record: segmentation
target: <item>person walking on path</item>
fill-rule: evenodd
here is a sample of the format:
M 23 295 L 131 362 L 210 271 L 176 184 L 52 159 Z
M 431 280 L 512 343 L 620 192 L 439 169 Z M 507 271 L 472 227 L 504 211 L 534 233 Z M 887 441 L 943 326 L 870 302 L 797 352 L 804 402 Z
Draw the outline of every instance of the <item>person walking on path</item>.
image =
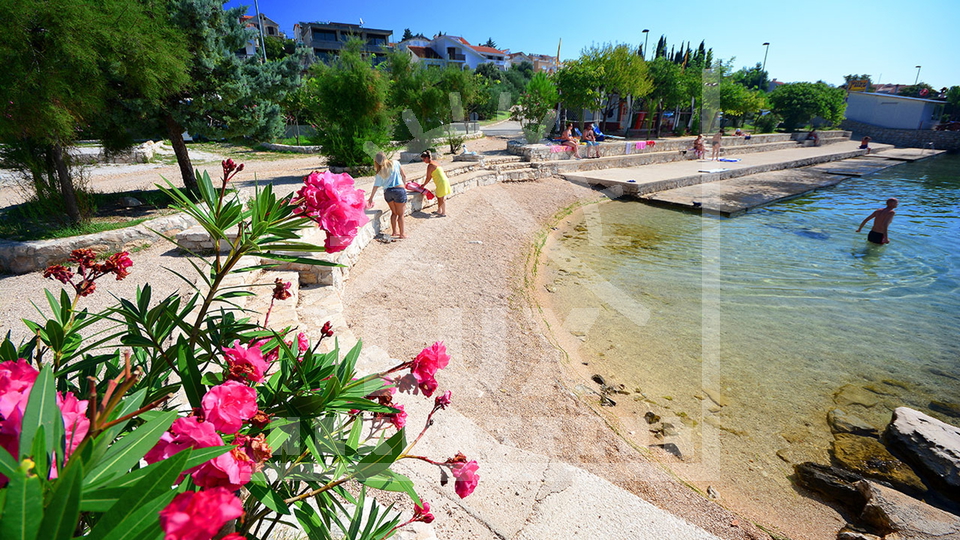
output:
M 877 244 L 885 244 L 889 243 L 887 232 L 890 224 L 895 215 L 894 209 L 898 207 L 898 200 L 895 198 L 889 198 L 886 202 L 886 207 L 875 211 L 866 218 L 858 227 L 857 232 L 861 231 L 868 221 L 874 220 L 872 228 L 868 235 L 868 241 Z
M 438 217 L 446 217 L 446 212 L 445 199 L 451 192 L 450 184 L 443 169 L 437 161 L 433 159 L 430 151 L 423 151 L 420 156 L 422 161 L 427 164 L 426 176 L 420 187 L 425 188 L 428 183 L 432 180 L 435 184 L 436 188 L 435 194 L 438 200 L 438 207 L 435 213 Z
M 375 176 L 373 188 L 368 199 L 368 207 L 373 206 L 373 199 L 378 187 L 383 187 L 384 198 L 388 205 L 391 212 L 391 235 L 396 238 L 402 239 L 406 238 L 404 231 L 404 218 L 407 195 L 405 187 L 406 177 L 399 162 L 395 160 L 389 160 L 383 152 L 378 152 L 374 159 Z
M 712 138 L 712 155 L 711 160 L 719 160 L 721 145 L 721 140 L 723 135 L 723 131 L 719 130 Z

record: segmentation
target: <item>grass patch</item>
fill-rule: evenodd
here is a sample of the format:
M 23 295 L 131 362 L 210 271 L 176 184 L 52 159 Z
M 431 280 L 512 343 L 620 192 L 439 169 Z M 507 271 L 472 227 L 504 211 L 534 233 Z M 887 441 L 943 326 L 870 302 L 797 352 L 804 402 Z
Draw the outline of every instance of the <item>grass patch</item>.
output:
M 7 240 L 24 241 L 63 238 L 102 232 L 135 226 L 153 218 L 174 213 L 175 209 L 171 208 L 172 200 L 159 190 L 113 193 L 98 193 L 90 194 L 94 211 L 83 223 L 76 225 L 67 223 L 64 216 L 57 212 L 50 212 L 50 203 L 31 201 L 10 207 L 0 215 L 0 238 Z M 120 204 L 120 200 L 125 197 L 132 197 L 143 203 L 141 206 L 129 207 Z

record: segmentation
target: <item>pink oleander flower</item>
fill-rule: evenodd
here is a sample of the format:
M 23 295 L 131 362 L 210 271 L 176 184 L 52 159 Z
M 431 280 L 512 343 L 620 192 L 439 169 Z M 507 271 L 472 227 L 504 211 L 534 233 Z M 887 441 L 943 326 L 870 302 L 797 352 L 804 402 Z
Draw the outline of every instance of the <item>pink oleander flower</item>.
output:
M 292 284 L 291 282 L 285 282 L 280 278 L 276 278 L 273 293 L 273 298 L 276 300 L 285 300 L 291 297 L 293 295 L 289 291 Z
M 428 502 L 422 501 L 424 506 L 415 505 L 414 511 L 414 515 L 412 521 L 421 521 L 428 524 L 434 521 L 435 517 L 433 515 L 430 511 L 430 506 Z
M 448 390 L 441 395 L 435 398 L 435 408 L 444 409 L 451 404 L 451 399 L 452 393 Z
M 407 415 L 402 404 L 393 404 L 389 406 L 399 410 L 395 413 L 388 413 L 384 416 L 394 425 L 397 430 L 403 429 L 406 423 Z
M 297 193 L 293 203 L 299 205 L 295 212 L 313 220 L 328 234 L 324 245 L 328 252 L 341 251 L 347 247 L 356 235 L 359 228 L 369 221 L 365 212 L 364 191 L 354 188 L 354 181 L 349 174 L 334 174 L 327 171 L 320 173 L 316 171 L 304 178 L 304 185 Z
M 164 540 L 211 540 L 227 522 L 243 515 L 243 506 L 239 498 L 228 490 L 223 488 L 212 488 L 198 491 L 188 491 L 176 496 L 169 505 L 159 512 L 160 523 L 164 533 Z
M 71 262 L 77 263 L 81 270 L 85 270 L 93 265 L 96 258 L 96 253 L 91 249 L 78 249 L 72 251 L 69 260 Z
M 44 278 L 55 279 L 64 284 L 70 283 L 74 275 L 74 273 L 63 265 L 52 265 L 45 269 L 42 275 Z
M 199 486 L 207 488 L 222 487 L 232 491 L 236 491 L 249 482 L 255 468 L 255 463 L 242 449 L 237 447 L 224 454 L 210 460 L 196 468 L 191 474 L 193 481 Z
M 411 363 L 411 373 L 416 377 L 420 390 L 425 396 L 430 397 L 439 385 L 434 377 L 437 371 L 444 368 L 448 365 L 450 358 L 447 354 L 445 346 L 442 342 L 436 342 L 431 346 L 422 350 Z
M 225 443 L 210 422 L 202 422 L 196 417 L 188 417 L 175 420 L 168 431 L 163 434 L 158 442 L 144 457 L 145 461 L 149 464 L 164 460 L 185 449 L 192 448 L 202 448 L 216 446 L 221 446 Z
M 64 421 L 66 446 L 64 454 L 64 460 L 68 459 L 86 436 L 89 431 L 90 421 L 86 414 L 88 404 L 88 400 L 78 400 L 72 392 L 68 392 L 64 394 L 57 392 L 57 404 L 60 410 Z
M 210 389 L 204 396 L 201 404 L 205 419 L 212 424 L 218 431 L 228 434 L 236 433 L 242 426 L 243 422 L 254 417 L 258 411 L 256 390 L 239 382 L 233 380 L 229 380 Z
M 297 341 L 298 349 L 300 353 L 306 352 L 309 348 L 309 342 L 307 337 L 305 333 L 301 332 L 297 334 Z
M 10 417 L 14 410 L 22 401 L 24 405 L 39 372 L 23 359 L 19 359 L 15 361 L 7 361 L 0 363 L 0 415 L 4 418 Z
M 116 253 L 107 258 L 105 262 L 100 266 L 99 270 L 105 274 L 108 273 L 114 273 L 118 281 L 123 279 L 129 275 L 129 271 L 127 269 L 133 265 L 132 261 L 129 257 L 129 253 L 125 251 Z
M 223 348 L 228 366 L 228 378 L 232 380 L 244 382 L 258 383 L 263 381 L 265 373 L 270 365 L 264 358 L 261 349 L 255 345 L 248 348 L 243 345 L 237 340 L 234 344 L 234 348 Z
M 460 498 L 464 498 L 473 493 L 477 486 L 480 478 L 477 473 L 479 466 L 476 461 L 470 461 L 468 462 L 462 462 L 451 464 L 451 472 L 456 479 L 455 484 L 455 491 Z
M 332 337 L 334 334 L 331 321 L 328 321 L 323 324 L 321 331 L 321 334 L 325 337 Z

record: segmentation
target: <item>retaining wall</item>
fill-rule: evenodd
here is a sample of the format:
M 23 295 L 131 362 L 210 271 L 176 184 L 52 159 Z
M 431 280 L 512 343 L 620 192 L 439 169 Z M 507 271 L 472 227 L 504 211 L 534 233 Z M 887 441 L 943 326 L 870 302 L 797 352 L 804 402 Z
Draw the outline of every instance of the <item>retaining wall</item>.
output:
M 88 235 L 58 239 L 20 242 L 4 240 L 0 240 L 0 272 L 22 274 L 41 270 L 51 265 L 66 262 L 73 250 L 90 248 L 99 253 L 109 253 L 130 250 L 147 246 L 161 237 L 159 232 L 167 236 L 172 236 L 195 225 L 196 221 L 183 213 L 156 218 L 132 227 Z
M 873 142 L 895 145 L 899 147 L 922 148 L 929 148 L 933 144 L 933 149 L 954 152 L 960 151 L 960 132 L 925 130 L 910 130 L 885 128 L 847 119 L 841 124 L 844 128 L 856 133 L 858 137 L 870 136 Z
M 654 140 L 654 145 L 641 148 L 638 140 L 607 140 L 598 145 L 602 157 L 636 155 L 669 152 L 678 152 L 691 149 L 696 138 L 690 137 Z M 750 135 L 749 139 L 742 136 L 723 136 L 721 146 L 726 153 L 742 153 L 780 149 L 782 147 L 772 147 L 766 145 L 779 144 L 784 148 L 789 148 L 806 139 L 807 132 Z M 526 144 L 520 140 L 508 141 L 507 152 L 520 156 L 525 161 L 536 162 L 573 160 L 572 152 L 565 149 L 558 151 L 559 144 Z M 831 130 L 833 131 L 818 131 L 821 143 L 826 144 L 849 140 L 851 131 Z M 705 151 L 710 152 L 711 138 L 704 136 Z M 580 145 L 581 154 L 585 154 L 587 146 Z M 635 164 L 645 164 L 650 162 L 641 162 Z

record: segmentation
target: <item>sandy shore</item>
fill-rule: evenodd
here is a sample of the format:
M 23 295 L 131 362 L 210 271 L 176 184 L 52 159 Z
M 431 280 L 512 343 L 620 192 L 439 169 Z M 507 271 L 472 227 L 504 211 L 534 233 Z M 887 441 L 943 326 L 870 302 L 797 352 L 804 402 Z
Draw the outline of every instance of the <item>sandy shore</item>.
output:
M 583 201 L 597 200 L 597 192 L 555 178 L 532 182 L 500 184 L 472 190 L 449 201 L 446 219 L 420 214 L 406 217 L 408 239 L 390 244 L 371 243 L 352 271 L 343 295 L 347 319 L 358 338 L 377 345 L 398 359 L 410 356 L 436 340 L 445 340 L 454 361 L 440 376 L 441 387 L 454 391 L 457 409 L 503 443 L 565 462 L 578 465 L 725 539 L 768 539 L 768 534 L 685 485 L 660 462 L 669 458 L 637 450 L 611 430 L 607 422 L 574 394 L 577 385 L 588 383 L 551 340 L 535 296 L 531 294 L 531 255 L 542 236 L 545 224 L 557 219 L 557 212 Z M 131 297 L 135 287 L 152 279 L 156 298 L 181 289 L 176 279 L 157 279 L 153 269 L 169 266 L 182 272 L 189 265 L 163 242 L 134 255 L 134 274 L 126 281 L 103 287 L 117 295 Z M 43 302 L 42 288 L 59 285 L 33 275 L 0 277 L 4 329 L 20 329 L 19 317 L 31 315 L 30 302 Z M 243 177 L 293 186 L 320 164 L 315 156 L 248 163 Z M 168 166 L 100 172 L 92 176 L 96 189 L 104 190 L 151 186 L 162 176 L 177 178 L 177 168 Z M 105 294 L 88 297 L 92 309 L 113 299 Z M 439 521 L 435 524 L 440 539 L 455 531 Z M 825 540 L 827 536 L 801 533 L 795 539 Z M 218 164 L 200 166 L 215 174 Z M 475 142 L 470 149 L 483 151 L 485 145 Z M 487 145 L 503 145 L 502 141 L 487 139 Z

